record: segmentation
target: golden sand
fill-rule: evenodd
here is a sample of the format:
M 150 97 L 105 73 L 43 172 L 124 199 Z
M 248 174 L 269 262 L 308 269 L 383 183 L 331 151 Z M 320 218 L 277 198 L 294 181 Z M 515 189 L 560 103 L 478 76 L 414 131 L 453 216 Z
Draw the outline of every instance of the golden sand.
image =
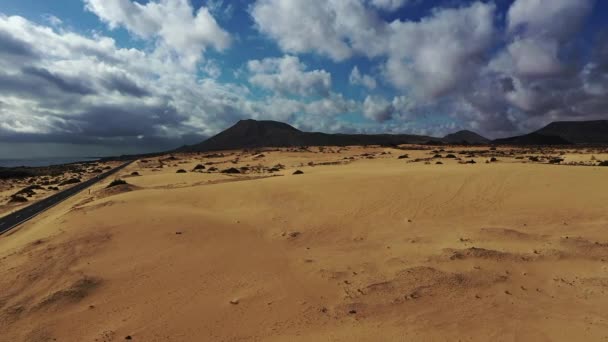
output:
M 528 155 L 539 152 L 519 150 L 498 155 L 497 162 L 487 163 L 491 154 L 487 147 L 432 152 L 435 147 L 407 150 L 380 148 L 337 148 L 235 152 L 209 158 L 204 155 L 175 155 L 136 162 L 120 173 L 129 184 L 105 190 L 111 178 L 51 209 L 0 238 L 0 341 L 122 341 L 129 337 L 134 341 L 519 341 L 595 341 L 608 340 L 608 167 L 557 165 L 529 162 Z M 606 152 L 563 151 L 564 163 L 594 164 L 591 157 L 608 159 Z M 242 174 L 206 173 L 211 166 L 220 169 L 248 167 Z M 202 172 L 191 171 L 198 164 L 207 164 Z M 463 150 L 487 151 L 469 156 Z M 444 158 L 451 152 L 460 159 Z M 476 164 L 460 163 L 474 159 Z M 141 176 L 128 176 L 136 170 Z M 280 170 L 267 172 L 276 165 Z

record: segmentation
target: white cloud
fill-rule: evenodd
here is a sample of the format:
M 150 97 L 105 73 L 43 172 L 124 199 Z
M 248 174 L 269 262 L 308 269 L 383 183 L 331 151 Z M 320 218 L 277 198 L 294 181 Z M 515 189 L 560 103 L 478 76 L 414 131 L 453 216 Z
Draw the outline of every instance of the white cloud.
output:
M 209 136 L 243 118 L 272 119 L 290 122 L 301 117 L 327 117 L 360 110 L 359 103 L 331 92 L 331 75 L 323 70 L 306 71 L 305 66 L 295 57 L 287 57 L 249 62 L 253 76 L 267 76 L 269 87 L 277 87 L 276 95 L 259 100 L 250 100 L 251 92 L 247 86 L 228 83 L 221 83 L 211 78 L 201 78 L 184 65 L 155 51 L 147 52 L 135 49 L 119 48 L 111 38 L 96 35 L 91 37 L 39 25 L 17 16 L 10 17 L 0 16 L 0 92 L 0 140 L 46 141 L 95 144 L 151 144 L 151 150 L 174 147 L 184 143 L 185 136 L 200 142 L 201 136 Z M 322 98 L 311 101 L 296 100 L 284 97 L 281 87 L 300 94 L 325 94 Z M 201 66 L 209 76 L 217 76 L 221 68 L 215 60 L 208 60 Z M 314 128 L 316 121 L 311 119 Z
M 595 0 L 516 0 L 511 6 L 507 15 L 508 31 L 513 34 L 518 34 L 551 37 L 562 39 L 566 38 L 580 29 L 582 23 L 593 7 Z
M 386 41 L 382 39 L 386 24 L 373 12 L 368 10 L 363 2 L 358 0 L 308 0 L 304 1 L 282 0 L 258 0 L 252 7 L 251 14 L 259 30 L 277 42 L 283 51 L 291 53 L 298 53 L 317 52 L 336 61 L 341 61 L 350 57 L 354 54 L 361 54 L 371 57 L 381 55 L 386 49 Z
M 376 88 L 377 84 L 375 79 L 374 78 L 370 76 L 365 74 L 361 74 L 357 66 L 355 66 L 352 70 L 350 75 L 349 78 L 349 83 L 353 85 L 360 85 L 366 87 L 366 88 L 371 90 Z
M 250 83 L 269 90 L 279 94 L 294 94 L 304 96 L 312 96 L 314 95 L 327 96 L 331 88 L 331 74 L 324 70 L 318 70 L 306 71 L 306 66 L 300 61 L 298 57 L 287 55 L 281 58 L 268 58 L 261 60 L 252 60 L 248 62 L 247 67 L 251 74 L 249 81 Z
M 360 104 L 356 101 L 344 98 L 342 94 L 331 93 L 329 96 L 306 104 L 304 112 L 308 114 L 314 115 L 331 116 L 341 114 L 358 112 L 360 109 Z
M 87 37 L 63 30 L 59 31 L 35 24 L 17 16 L 9 17 L 0 15 L 0 42 L 4 47 L 0 55 L 0 100 L 3 104 L 0 116 L 4 131 L 0 136 L 10 136 L 18 131 L 47 135 L 47 139 L 69 139 L 86 141 L 134 137 L 138 136 L 180 139 L 182 135 L 195 134 L 210 134 L 226 123 L 245 115 L 246 91 L 240 88 L 209 81 L 200 81 L 195 74 L 181 64 L 160 58 L 156 52 L 147 53 L 136 49 L 118 48 L 111 38 L 99 36 Z
M 371 4 L 376 7 L 382 10 L 387 11 L 394 11 L 402 7 L 406 4 L 410 2 L 410 0 L 371 0 Z
M 63 21 L 59 18 L 51 14 L 45 14 L 41 17 L 52 26 L 61 26 L 63 23 Z
M 383 56 L 387 58 L 385 73 L 387 80 L 397 88 L 422 97 L 435 98 L 450 93 L 472 78 L 485 61 L 485 55 L 494 42 L 494 5 L 490 3 L 475 2 L 467 7 L 435 9 L 430 16 L 417 21 L 404 21 L 396 20 L 391 23 L 384 22 L 374 9 L 361 0 L 319 0 L 301 1 L 279 0 L 259 0 L 253 5 L 252 15 L 260 31 L 276 41 L 283 51 L 298 53 L 312 52 L 327 56 L 334 60 L 339 61 L 358 55 L 373 57 Z M 404 1 L 372 1 L 371 6 L 386 8 L 403 5 Z M 358 70 L 354 70 L 351 79 L 357 83 Z M 373 83 L 369 77 L 365 83 L 370 89 Z
M 508 55 L 512 64 L 507 67 L 507 70 L 510 69 L 517 75 L 525 77 L 539 77 L 555 75 L 563 71 L 564 67 L 559 59 L 559 44 L 554 40 L 544 40 L 520 39 L 512 42 L 505 51 Z
M 235 9 L 234 5 L 229 2 L 231 1 L 219 0 L 207 0 L 206 5 L 209 10 L 214 17 L 228 19 L 232 18 Z
M 530 78 L 554 76 L 564 72 L 566 67 L 560 59 L 560 54 L 564 45 L 568 43 L 570 37 L 580 30 L 582 23 L 593 7 L 594 0 L 517 0 L 512 5 L 507 14 L 507 31 L 510 41 L 504 51 L 497 56 L 490 66 L 492 70 L 520 77 Z
M 145 4 L 138 3 L 131 0 L 85 0 L 87 10 L 91 11 L 108 24 L 111 28 L 124 27 L 131 32 L 144 39 L 159 38 L 165 47 L 179 55 L 182 63 L 191 68 L 201 59 L 202 54 L 210 45 L 218 50 L 225 50 L 230 44 L 231 40 L 230 35 L 219 26 L 214 18 L 206 7 L 202 7 L 195 12 L 188 0 L 153 0 Z
M 378 13 L 411 3 L 403 0 L 258 0 L 249 8 L 257 29 L 275 42 L 287 54 L 282 57 L 253 60 L 232 72 L 247 84 L 220 83 L 217 79 L 224 71 L 219 59 L 203 59 L 206 49 L 226 49 L 232 40 L 212 16 L 221 18 L 233 5 L 224 0 L 205 1 L 205 7 L 195 11 L 189 0 L 153 0 L 145 3 L 128 0 L 85 0 L 88 8 L 112 28 L 123 27 L 136 36 L 149 41 L 145 49 L 119 48 L 113 39 L 97 33 L 89 36 L 72 32 L 50 16 L 45 25 L 35 24 L 23 18 L 0 16 L 0 138 L 43 136 L 47 139 L 74 139 L 84 141 L 115 141 L 132 138 L 144 141 L 156 138 L 179 140 L 181 136 L 210 135 L 242 118 L 273 119 L 295 123 L 308 129 L 398 132 L 423 127 L 408 119 L 420 115 L 458 120 L 482 132 L 517 133 L 550 120 L 602 118 L 606 116 L 608 84 L 608 43 L 598 41 L 589 55 L 576 51 L 573 43 L 593 5 L 592 0 L 516 0 L 508 11 L 505 32 L 495 32 L 495 7 L 492 2 L 474 2 L 449 8 L 436 8 L 419 20 L 385 22 Z M 392 97 L 369 96 L 362 101 L 355 101 L 333 91 L 330 67 L 309 68 L 296 53 L 312 53 L 337 61 L 363 56 L 369 58 L 385 84 L 392 84 L 397 91 Z M 375 89 L 380 81 L 354 67 L 349 74 L 349 84 Z M 356 125 L 339 120 L 342 113 L 356 113 L 370 119 Z M 254 87 L 270 90 L 269 95 L 258 100 Z M 438 131 L 449 129 L 454 123 L 437 124 Z
M 208 60 L 202 65 L 201 70 L 203 72 L 210 77 L 214 79 L 216 79 L 221 76 L 222 72 L 222 70 L 218 62 L 213 60 Z
M 380 122 L 386 121 L 392 119 L 395 109 L 392 103 L 382 97 L 376 96 L 367 96 L 363 103 L 363 115 L 368 118 L 375 121 Z
M 465 86 L 467 81 L 475 77 L 476 73 L 484 62 L 484 56 L 493 43 L 494 33 L 494 5 L 475 2 L 471 6 L 453 9 L 435 10 L 432 15 L 417 22 L 406 22 L 396 21 L 391 23 L 392 35 L 390 41 L 390 49 L 386 66 L 386 76 L 391 83 L 398 88 L 409 91 L 420 97 L 434 98 L 442 96 Z

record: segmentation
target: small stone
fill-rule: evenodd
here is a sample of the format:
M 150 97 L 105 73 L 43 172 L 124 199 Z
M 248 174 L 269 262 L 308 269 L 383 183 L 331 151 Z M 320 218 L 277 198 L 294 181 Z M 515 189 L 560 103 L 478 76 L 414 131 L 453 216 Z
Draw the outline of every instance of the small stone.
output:
M 354 310 L 350 310 L 349 313 L 350 314 L 356 314 L 357 312 L 357 311 L 353 309 Z
M 234 305 L 238 305 L 240 301 L 238 300 L 240 299 L 237 298 L 230 300 L 230 304 Z
M 129 335 L 125 337 L 125 340 L 132 340 L 132 337 Z

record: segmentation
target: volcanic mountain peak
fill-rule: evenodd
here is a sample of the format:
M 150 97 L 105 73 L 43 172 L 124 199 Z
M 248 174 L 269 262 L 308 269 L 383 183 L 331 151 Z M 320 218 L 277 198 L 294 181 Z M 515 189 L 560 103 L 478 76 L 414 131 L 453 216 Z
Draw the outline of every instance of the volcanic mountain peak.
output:
M 548 136 L 558 136 L 572 143 L 608 143 L 608 120 L 597 120 L 593 121 L 563 121 L 553 122 L 535 132 L 535 133 Z
M 196 145 L 183 147 L 178 151 L 190 151 L 195 152 L 202 151 L 225 150 L 247 148 L 274 147 L 317 146 L 377 145 L 395 145 L 413 143 L 425 143 L 431 141 L 438 141 L 438 139 L 426 136 L 377 134 L 378 135 L 350 134 L 330 134 L 315 132 L 303 132 L 285 123 L 274 121 L 260 121 L 250 119 L 241 120 L 231 127 L 220 133 Z
M 181 148 L 176 151 L 189 151 L 193 152 L 250 148 L 273 147 L 322 146 L 376 145 L 392 146 L 403 144 L 483 144 L 544 145 L 590 144 L 608 144 L 608 120 L 569 122 L 554 122 L 537 131 L 525 135 L 499 139 L 492 141 L 472 131 L 464 130 L 449 134 L 440 139 L 435 137 L 401 134 L 394 135 L 388 134 L 332 134 L 301 131 L 285 123 L 275 121 L 246 119 L 239 121 L 234 125 L 214 136 L 198 144 Z
M 255 132 L 260 133 L 271 133 L 276 130 L 281 130 L 295 132 L 301 132 L 301 131 L 288 124 L 281 122 L 269 120 L 264 120 L 244 119 L 239 121 L 234 125 L 225 131 L 234 130 L 242 130 Z
M 531 145 L 555 145 L 578 144 L 608 144 L 608 120 L 596 120 L 594 121 L 563 121 L 553 122 L 534 132 L 525 135 L 495 140 L 494 142 L 500 144 Z
M 473 144 L 486 144 L 490 142 L 490 140 L 472 131 L 466 130 L 463 130 L 447 135 L 442 139 L 443 142 L 456 144 L 460 143 Z

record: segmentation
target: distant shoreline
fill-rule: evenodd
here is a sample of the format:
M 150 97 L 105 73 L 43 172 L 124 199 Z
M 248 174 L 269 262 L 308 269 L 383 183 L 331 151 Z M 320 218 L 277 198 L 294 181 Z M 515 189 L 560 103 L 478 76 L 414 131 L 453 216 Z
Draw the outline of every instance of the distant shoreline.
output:
M 58 166 L 82 162 L 93 162 L 102 159 L 98 157 L 45 157 L 46 158 L 10 159 L 8 158 L 4 159 L 0 158 L 0 167 L 8 168 L 23 167 L 39 167 Z

